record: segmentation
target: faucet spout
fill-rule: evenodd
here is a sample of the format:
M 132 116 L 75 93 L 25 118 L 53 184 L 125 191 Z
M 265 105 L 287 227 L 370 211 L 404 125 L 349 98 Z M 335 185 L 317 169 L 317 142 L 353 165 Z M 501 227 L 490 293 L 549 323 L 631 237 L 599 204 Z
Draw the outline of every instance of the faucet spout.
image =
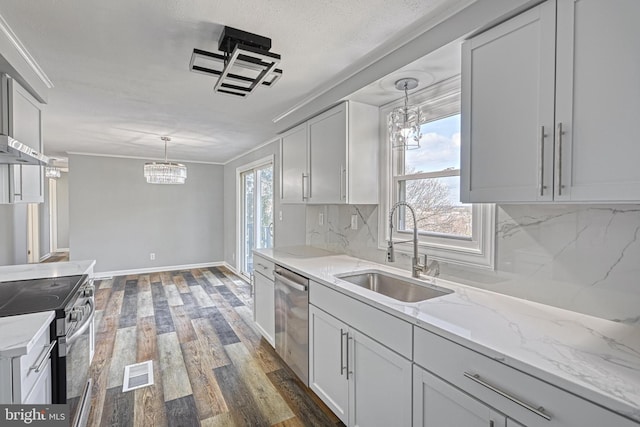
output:
M 412 277 L 416 278 L 420 277 L 420 273 L 427 273 L 427 256 L 425 255 L 423 264 L 420 264 L 418 250 L 418 235 L 417 222 L 414 208 L 403 200 L 394 204 L 390 210 L 389 217 L 389 238 L 387 252 L 387 262 L 395 262 L 393 239 L 393 216 L 396 210 L 401 206 L 408 208 L 411 213 L 413 221 L 413 247 L 412 270 Z

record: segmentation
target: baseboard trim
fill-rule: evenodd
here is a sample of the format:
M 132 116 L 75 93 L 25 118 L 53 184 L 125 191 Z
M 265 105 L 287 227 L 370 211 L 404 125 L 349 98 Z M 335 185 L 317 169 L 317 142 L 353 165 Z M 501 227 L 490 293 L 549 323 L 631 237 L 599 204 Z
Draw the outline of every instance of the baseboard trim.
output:
M 99 279 L 117 276 L 152 273 L 179 270 L 184 270 L 198 268 L 203 268 L 223 266 L 229 268 L 226 262 L 219 261 L 219 262 L 180 265 L 164 266 L 136 269 L 122 270 L 118 270 L 102 272 L 95 272 L 94 278 Z

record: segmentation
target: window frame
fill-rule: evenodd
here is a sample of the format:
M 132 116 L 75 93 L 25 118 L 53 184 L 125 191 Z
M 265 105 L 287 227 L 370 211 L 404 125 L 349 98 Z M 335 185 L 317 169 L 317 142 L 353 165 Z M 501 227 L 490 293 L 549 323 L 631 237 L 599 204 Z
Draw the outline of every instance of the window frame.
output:
M 472 204 L 472 237 L 457 238 L 450 235 L 438 235 L 434 233 L 418 233 L 420 253 L 426 253 L 431 259 L 494 270 L 495 266 L 495 204 Z M 388 135 L 388 115 L 395 108 L 403 104 L 404 99 L 402 98 L 380 107 L 380 151 L 381 155 L 380 192 L 380 209 L 378 229 L 378 249 L 386 250 L 389 237 L 389 210 L 397 198 L 398 182 L 407 177 L 415 178 L 421 176 L 432 178 L 440 176 L 451 176 L 450 171 L 459 175 L 459 170 L 449 171 L 438 171 L 407 175 L 395 175 L 394 158 Z M 428 121 L 445 118 L 460 113 L 460 76 L 458 75 L 410 95 L 410 102 L 414 104 L 428 105 Z M 412 231 L 398 231 L 394 223 L 393 238 L 394 242 L 412 238 Z M 408 254 L 412 254 L 413 250 L 412 243 L 394 243 L 397 252 Z M 400 215 L 397 211 L 394 220 Z

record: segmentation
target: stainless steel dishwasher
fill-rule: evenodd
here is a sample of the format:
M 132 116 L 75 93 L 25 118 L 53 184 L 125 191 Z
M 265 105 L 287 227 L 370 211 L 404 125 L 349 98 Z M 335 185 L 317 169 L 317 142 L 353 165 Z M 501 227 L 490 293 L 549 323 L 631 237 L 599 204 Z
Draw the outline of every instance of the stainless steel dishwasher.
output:
M 308 289 L 309 279 L 280 266 L 276 265 L 274 270 L 275 286 L 275 345 L 276 351 L 280 356 L 307 386 L 308 384 Z

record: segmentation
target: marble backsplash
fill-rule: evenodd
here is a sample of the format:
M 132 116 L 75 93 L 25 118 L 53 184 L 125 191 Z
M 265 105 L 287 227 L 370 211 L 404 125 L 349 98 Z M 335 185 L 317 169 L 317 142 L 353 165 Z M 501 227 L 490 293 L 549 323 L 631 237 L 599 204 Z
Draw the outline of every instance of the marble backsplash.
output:
M 442 278 L 570 310 L 631 324 L 640 324 L 640 205 L 501 205 L 497 207 L 496 248 L 496 269 L 492 271 L 440 262 L 440 274 Z M 384 250 L 378 249 L 378 207 L 374 205 L 308 205 L 306 209 L 306 244 L 386 264 Z M 410 255 L 397 256 L 395 267 L 410 269 Z M 355 214 L 358 218 L 358 230 L 351 229 L 351 217 Z M 323 217 L 323 225 L 319 225 L 320 213 Z

